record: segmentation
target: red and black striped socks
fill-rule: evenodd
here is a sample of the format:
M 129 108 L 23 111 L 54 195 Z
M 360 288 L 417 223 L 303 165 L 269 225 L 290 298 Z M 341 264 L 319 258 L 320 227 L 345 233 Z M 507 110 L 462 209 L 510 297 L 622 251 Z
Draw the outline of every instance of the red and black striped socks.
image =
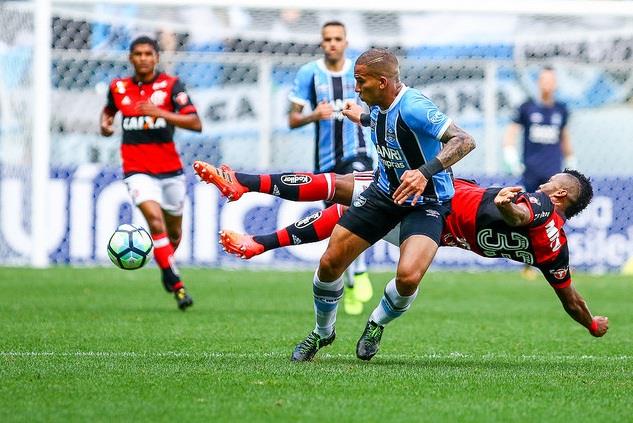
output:
M 235 173 L 235 176 L 239 183 L 246 187 L 251 191 L 270 194 L 285 199 L 295 201 L 314 201 L 323 200 L 328 201 L 333 198 L 335 190 L 336 174 L 332 173 L 315 174 L 309 173 L 294 173 L 254 175 L 242 173 Z

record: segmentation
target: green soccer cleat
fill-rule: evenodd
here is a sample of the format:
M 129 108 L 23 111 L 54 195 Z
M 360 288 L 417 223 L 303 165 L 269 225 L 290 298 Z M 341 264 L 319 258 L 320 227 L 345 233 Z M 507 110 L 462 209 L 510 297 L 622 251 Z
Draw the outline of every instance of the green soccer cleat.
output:
M 291 357 L 291 361 L 298 362 L 311 361 L 319 349 L 331 344 L 335 340 L 336 334 L 333 328 L 332 334 L 326 338 L 322 338 L 314 332 L 312 332 L 301 342 L 295 347 Z
M 177 302 L 178 308 L 184 312 L 189 306 L 190 308 L 193 304 L 193 300 L 191 296 L 187 293 L 184 287 L 181 287 L 174 292 L 174 295 Z
M 367 302 L 372 298 L 373 294 L 373 288 L 367 271 L 362 273 L 356 274 L 353 276 L 354 280 L 354 291 L 356 299 L 363 303 Z
M 382 335 L 384 330 L 384 326 L 379 325 L 371 321 L 368 321 L 366 327 L 357 344 L 356 354 L 359 359 L 368 361 L 378 352 Z
M 361 315 L 363 308 L 363 303 L 357 299 L 355 291 L 357 288 L 345 286 L 344 290 L 343 303 L 345 313 L 349 315 Z

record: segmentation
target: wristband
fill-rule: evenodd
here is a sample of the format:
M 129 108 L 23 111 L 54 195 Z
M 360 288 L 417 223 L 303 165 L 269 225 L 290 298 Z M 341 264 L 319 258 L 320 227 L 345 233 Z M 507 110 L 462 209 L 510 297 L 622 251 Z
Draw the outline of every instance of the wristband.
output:
M 417 169 L 424 175 L 427 180 L 430 180 L 433 175 L 438 173 L 445 169 L 440 160 L 436 157 L 429 162 L 424 164 Z
M 371 122 L 371 117 L 369 113 L 361 113 L 360 118 L 360 124 L 365 127 L 366 127 L 370 126 Z
M 598 321 L 594 318 L 593 317 L 591 324 L 589 328 L 589 330 L 591 334 L 595 334 L 597 332 L 598 328 Z

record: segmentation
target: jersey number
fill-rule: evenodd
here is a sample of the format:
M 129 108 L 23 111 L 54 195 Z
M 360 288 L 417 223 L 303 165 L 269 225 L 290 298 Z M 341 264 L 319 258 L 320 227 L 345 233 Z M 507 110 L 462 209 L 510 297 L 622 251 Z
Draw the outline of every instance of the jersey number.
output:
M 480 230 L 477 236 L 477 241 L 483 252 L 488 257 L 502 257 L 513 260 L 523 262 L 527 264 L 534 264 L 534 256 L 528 251 L 529 245 L 529 239 L 521 234 L 512 232 L 509 235 L 504 233 L 497 233 L 490 229 Z

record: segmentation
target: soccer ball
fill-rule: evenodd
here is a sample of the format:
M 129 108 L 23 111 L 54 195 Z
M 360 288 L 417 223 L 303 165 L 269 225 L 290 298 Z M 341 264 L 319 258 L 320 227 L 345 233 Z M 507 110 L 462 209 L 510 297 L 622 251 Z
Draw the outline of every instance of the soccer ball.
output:
M 153 247 L 153 243 L 150 234 L 142 227 L 137 225 L 127 224 L 122 224 L 116 230 L 110 238 L 107 247 L 108 256 L 115 265 L 126 270 L 133 270 L 141 268 L 148 261 L 148 257 Z

